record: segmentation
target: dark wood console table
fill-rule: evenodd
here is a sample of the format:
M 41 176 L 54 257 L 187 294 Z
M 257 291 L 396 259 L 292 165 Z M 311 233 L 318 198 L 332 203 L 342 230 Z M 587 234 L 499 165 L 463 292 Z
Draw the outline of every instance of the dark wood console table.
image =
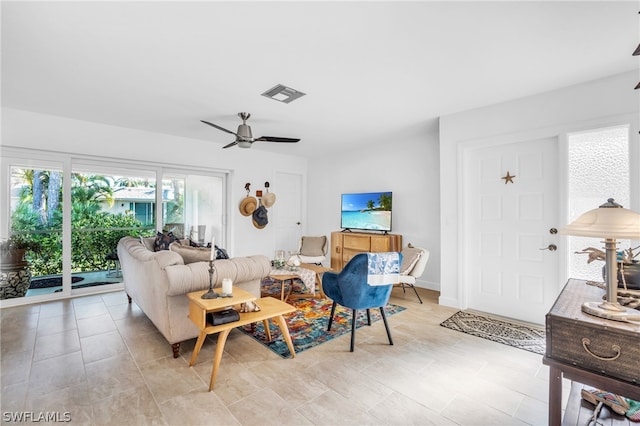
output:
M 562 377 L 635 400 L 640 400 L 640 325 L 608 320 L 586 314 L 581 311 L 581 304 L 588 301 L 601 301 L 605 291 L 595 286 L 591 286 L 582 280 L 570 279 L 546 317 L 546 353 L 542 362 L 549 367 L 549 426 L 560 426 L 562 422 Z

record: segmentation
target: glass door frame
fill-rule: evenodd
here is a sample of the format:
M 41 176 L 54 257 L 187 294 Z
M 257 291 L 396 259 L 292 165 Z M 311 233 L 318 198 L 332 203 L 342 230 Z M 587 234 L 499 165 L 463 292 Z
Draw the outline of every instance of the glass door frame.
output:
M 230 193 L 229 188 L 231 170 L 201 168 L 186 165 L 182 167 L 171 164 L 146 163 L 113 158 L 103 158 L 95 156 L 75 156 L 68 153 L 63 153 L 7 147 L 2 147 L 0 154 L 0 174 L 3 178 L 0 187 L 0 200 L 5 207 L 0 209 L 0 237 L 9 236 L 11 228 L 11 167 L 39 168 L 48 167 L 62 170 L 63 181 L 62 188 L 62 209 L 63 213 L 62 228 L 62 268 L 63 288 L 61 292 L 10 299 L 0 300 L 0 308 L 60 300 L 80 295 L 97 294 L 123 289 L 122 283 L 76 289 L 72 289 L 71 238 L 72 227 L 71 220 L 71 207 L 72 171 L 76 168 L 89 168 L 95 166 L 97 170 L 108 170 L 112 174 L 122 171 L 141 171 L 155 174 L 156 187 L 161 186 L 165 175 L 180 174 L 218 177 L 222 179 L 222 217 L 220 241 L 216 240 L 216 244 L 228 248 L 230 233 L 228 221 Z M 162 191 L 156 190 L 156 203 L 155 207 L 156 219 L 156 232 L 161 231 L 163 226 L 162 205 Z

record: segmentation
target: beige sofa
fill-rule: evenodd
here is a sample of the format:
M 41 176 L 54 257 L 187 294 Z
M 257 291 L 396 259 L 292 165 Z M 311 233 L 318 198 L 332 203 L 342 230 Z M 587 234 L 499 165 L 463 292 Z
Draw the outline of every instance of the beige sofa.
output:
M 178 358 L 180 342 L 197 337 L 200 332 L 188 317 L 188 304 L 187 293 L 209 288 L 209 262 L 201 261 L 186 264 L 182 256 L 175 251 L 164 250 L 155 252 L 148 249 L 138 238 L 124 237 L 119 241 L 117 250 L 123 276 L 124 288 L 129 298 L 129 304 L 133 300 L 154 324 L 172 346 L 174 358 Z M 260 281 L 269 274 L 271 268 L 269 259 L 262 255 L 256 255 L 215 261 L 214 287 L 220 287 L 223 278 L 232 278 L 234 285 L 250 292 L 260 298 Z

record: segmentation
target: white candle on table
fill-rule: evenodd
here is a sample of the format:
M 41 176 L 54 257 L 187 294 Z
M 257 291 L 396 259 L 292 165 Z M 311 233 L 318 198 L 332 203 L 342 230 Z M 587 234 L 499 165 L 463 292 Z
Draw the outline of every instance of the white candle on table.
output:
M 232 294 L 232 280 L 229 278 L 224 278 L 222 281 L 222 293 L 225 294 Z

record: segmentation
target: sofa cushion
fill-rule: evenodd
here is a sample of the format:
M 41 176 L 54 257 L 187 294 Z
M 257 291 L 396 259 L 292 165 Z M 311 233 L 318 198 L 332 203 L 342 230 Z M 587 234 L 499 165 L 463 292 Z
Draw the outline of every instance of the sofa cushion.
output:
M 269 275 L 271 268 L 270 260 L 265 256 L 261 255 L 254 255 L 252 256 L 234 258 L 227 260 L 217 260 L 213 263 L 215 267 L 214 271 L 213 282 L 214 287 L 220 287 L 223 278 L 231 278 L 234 283 L 241 283 L 256 280 L 260 280 Z M 209 284 L 209 266 L 208 262 L 196 262 L 186 265 L 182 265 L 166 268 L 166 272 L 169 279 L 168 286 L 167 295 L 171 296 L 185 294 L 189 292 L 207 289 Z
M 174 242 L 179 241 L 177 237 L 171 232 L 164 234 L 160 232 L 157 232 L 154 242 L 154 251 L 169 250 L 170 244 Z
M 183 245 L 177 242 L 169 244 L 169 250 L 177 253 L 181 255 L 185 264 L 188 264 L 201 261 L 207 262 L 210 260 L 211 252 L 211 248 L 194 247 L 187 245 Z
M 326 243 L 326 236 L 313 237 L 306 236 L 302 238 L 300 253 L 306 256 L 324 256 L 325 254 L 324 248 Z
M 418 261 L 423 252 L 422 249 L 417 248 L 413 247 L 406 247 L 402 252 L 403 258 L 400 270 L 400 275 L 405 275 L 411 272 L 415 265 Z

